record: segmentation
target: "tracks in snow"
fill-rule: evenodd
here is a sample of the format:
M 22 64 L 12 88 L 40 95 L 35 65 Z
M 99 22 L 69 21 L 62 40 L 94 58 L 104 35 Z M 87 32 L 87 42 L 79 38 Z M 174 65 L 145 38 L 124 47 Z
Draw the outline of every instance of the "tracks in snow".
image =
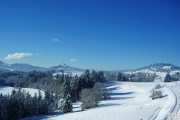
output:
M 165 120 L 180 120 L 180 116 L 178 112 L 180 112 L 180 92 L 177 88 L 173 87 L 169 87 L 170 91 L 171 90 L 175 97 L 175 105 L 174 106 L 168 115 L 167 115 Z

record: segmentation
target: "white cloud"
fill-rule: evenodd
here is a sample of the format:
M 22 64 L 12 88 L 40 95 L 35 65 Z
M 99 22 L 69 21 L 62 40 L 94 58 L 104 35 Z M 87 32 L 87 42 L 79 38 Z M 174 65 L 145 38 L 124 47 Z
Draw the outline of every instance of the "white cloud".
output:
M 57 38 L 53 38 L 52 41 L 55 42 L 59 42 L 59 39 Z
M 71 60 L 69 61 L 74 63 L 79 61 L 76 59 L 69 59 Z
M 30 57 L 34 55 L 31 53 L 13 53 L 15 54 L 10 54 L 6 57 L 3 59 L 7 60 L 20 59 Z

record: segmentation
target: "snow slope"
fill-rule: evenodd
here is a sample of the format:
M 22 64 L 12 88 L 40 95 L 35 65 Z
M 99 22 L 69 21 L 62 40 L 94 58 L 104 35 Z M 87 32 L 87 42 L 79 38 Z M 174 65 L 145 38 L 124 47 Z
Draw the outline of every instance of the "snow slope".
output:
M 26 120 L 30 119 L 33 120 L 37 119 L 62 120 L 142 120 L 154 120 L 157 118 L 161 118 L 166 117 L 168 110 L 173 106 L 169 103 L 173 102 L 172 96 L 167 96 L 165 95 L 170 94 L 169 89 L 165 88 L 167 87 L 162 88 L 164 97 L 160 99 L 153 100 L 149 98 L 151 89 L 157 84 L 155 83 L 134 83 L 128 82 L 124 83 L 116 82 L 112 82 L 108 83 L 108 89 L 111 90 L 111 98 L 110 100 L 102 101 L 100 102 L 98 107 L 96 108 L 91 109 L 83 111 L 81 111 L 79 102 L 75 104 L 74 103 L 74 108 L 72 113 L 49 116 L 35 117 L 27 118 Z M 170 98 L 170 102 L 168 102 L 169 100 Z M 159 120 L 161 119 L 156 119 Z
M 167 83 L 165 84 L 168 86 L 172 93 L 173 93 L 175 102 L 173 102 L 172 106 L 169 112 L 170 113 L 166 115 L 166 120 L 180 120 L 180 113 L 179 115 L 180 111 L 180 81 L 175 81 L 177 82 Z
M 126 74 L 131 74 L 140 73 L 144 73 L 153 74 L 151 75 L 156 74 L 158 76 L 155 80 L 155 82 L 160 82 L 164 81 L 164 79 L 166 75 L 168 72 L 162 72 L 149 69 L 143 69 L 135 71 L 123 72 Z M 179 72 L 180 72 L 179 70 L 174 70 L 169 72 L 171 75 L 176 73 Z M 167 66 L 166 68 L 168 68 Z
M 16 89 L 17 91 L 17 88 L 6 86 L 5 86 L 1 84 L 0 85 L 0 93 L 2 93 L 4 95 L 8 95 L 9 94 L 10 95 L 12 91 L 12 90 Z M 36 92 L 37 96 L 38 94 L 39 89 L 38 91 L 38 89 L 26 88 L 22 88 L 22 91 L 27 92 L 28 92 L 32 95 L 30 96 L 34 96 Z M 45 92 L 41 91 L 43 97 L 44 97 L 44 93 Z

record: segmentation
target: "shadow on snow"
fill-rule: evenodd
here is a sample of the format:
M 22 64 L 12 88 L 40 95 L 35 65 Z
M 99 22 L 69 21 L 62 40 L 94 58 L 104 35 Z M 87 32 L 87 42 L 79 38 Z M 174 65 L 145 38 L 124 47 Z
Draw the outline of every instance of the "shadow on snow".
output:
M 122 93 L 124 92 L 116 93 L 112 93 L 114 92 L 108 94 L 112 96 L 121 95 L 129 95 L 135 93 L 133 92 L 126 92 Z
M 110 100 L 118 100 L 131 99 L 135 97 L 111 97 Z

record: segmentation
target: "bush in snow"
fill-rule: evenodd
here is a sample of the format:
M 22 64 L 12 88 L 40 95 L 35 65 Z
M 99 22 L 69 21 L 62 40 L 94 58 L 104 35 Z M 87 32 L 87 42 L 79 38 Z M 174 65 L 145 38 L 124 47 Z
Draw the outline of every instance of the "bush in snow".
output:
M 156 86 L 152 88 L 150 92 L 152 93 L 157 90 L 163 87 L 159 84 L 156 85 Z
M 155 89 L 159 89 L 163 87 L 159 84 L 158 83 L 155 87 Z
M 95 96 L 97 95 L 93 92 L 93 89 L 83 89 L 81 92 L 80 96 L 81 98 L 82 103 L 83 102 L 81 106 L 81 108 L 82 110 L 92 108 L 97 106 L 98 104 L 99 96 Z
M 159 89 L 158 91 L 154 90 L 153 89 L 152 95 L 150 97 L 153 99 L 161 98 L 162 97 L 162 93 Z
M 103 83 L 98 82 L 94 85 L 93 89 L 94 95 L 95 93 L 96 98 L 98 98 L 98 100 L 103 100 L 110 99 L 110 95 L 109 92 L 106 87 Z
M 80 95 L 82 103 L 81 108 L 82 110 L 92 108 L 97 106 L 98 105 L 98 101 L 106 99 L 109 99 L 110 97 L 107 89 L 105 85 L 99 82 L 97 82 L 92 89 L 84 89 L 82 90 Z
M 66 95 L 68 96 L 64 98 L 59 100 L 58 104 L 58 108 L 64 113 L 72 112 L 73 106 L 72 107 L 72 102 L 70 98 L 70 95 Z

